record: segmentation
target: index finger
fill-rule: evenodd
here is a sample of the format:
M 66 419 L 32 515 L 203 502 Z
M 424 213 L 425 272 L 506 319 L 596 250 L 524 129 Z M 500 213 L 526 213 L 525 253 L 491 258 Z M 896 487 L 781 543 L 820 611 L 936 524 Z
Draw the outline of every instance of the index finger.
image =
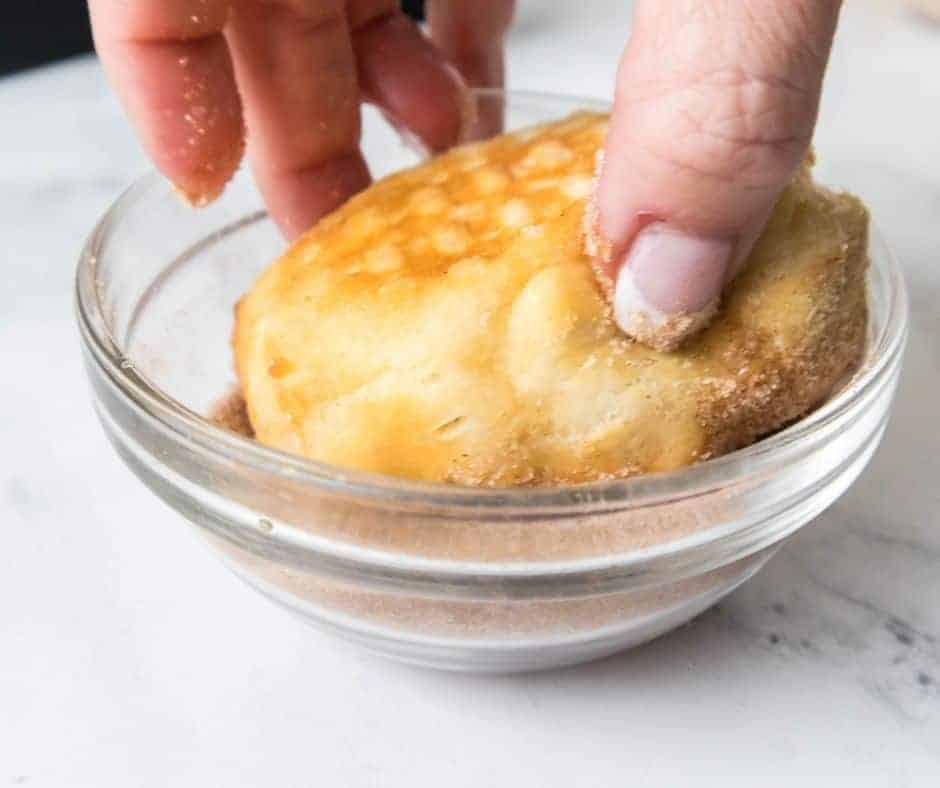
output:
M 219 194 L 238 166 L 245 145 L 241 108 L 231 60 L 222 32 L 230 10 L 230 0 L 92 0 L 89 4 L 97 49 L 106 73 L 142 143 L 154 163 L 192 203 L 204 204 Z
M 293 239 L 370 182 L 368 170 L 359 148 L 360 110 L 355 61 L 343 0 L 268 0 L 237 3 L 225 32 L 235 59 L 237 79 L 244 102 L 250 160 L 271 215 L 288 237 Z

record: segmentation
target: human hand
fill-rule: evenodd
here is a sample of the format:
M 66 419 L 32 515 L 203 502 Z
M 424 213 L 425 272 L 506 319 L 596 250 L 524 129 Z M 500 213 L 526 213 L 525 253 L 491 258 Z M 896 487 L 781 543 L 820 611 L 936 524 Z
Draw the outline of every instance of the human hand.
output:
M 611 293 L 616 321 L 625 332 L 660 349 L 672 349 L 709 321 L 724 286 L 739 271 L 768 218 L 777 197 L 807 153 L 815 124 L 822 82 L 841 2 L 832 0 L 638 0 L 632 36 L 619 67 L 613 115 L 589 220 L 588 246 Z
M 482 6 L 474 0 L 428 0 L 428 17 L 434 46 L 400 10 L 395 0 L 89 0 L 97 48 L 104 67 L 152 161 L 193 204 L 205 204 L 220 194 L 247 151 L 269 211 L 288 237 L 295 237 L 370 181 L 359 146 L 361 100 L 376 103 L 396 125 L 411 132 L 430 150 L 446 149 L 469 131 L 465 85 L 499 85 L 502 80 L 502 39 L 511 17 L 513 0 L 493 0 Z M 448 63 L 448 58 L 460 68 L 463 78 Z

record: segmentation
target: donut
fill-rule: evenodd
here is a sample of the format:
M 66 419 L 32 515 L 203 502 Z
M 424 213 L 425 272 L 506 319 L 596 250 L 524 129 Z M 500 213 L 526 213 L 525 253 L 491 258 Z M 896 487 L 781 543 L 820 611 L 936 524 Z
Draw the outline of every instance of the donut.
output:
M 822 403 L 858 364 L 866 341 L 867 212 L 859 199 L 815 185 L 808 160 L 785 188 L 742 273 L 731 283 L 711 324 L 677 351 L 660 352 L 630 339 L 619 330 L 585 249 L 584 220 L 597 155 L 608 128 L 605 114 L 586 113 L 461 147 L 379 181 L 315 225 L 266 270 L 237 306 L 233 345 L 236 367 L 254 436 L 264 444 L 326 463 L 410 479 L 480 487 L 575 484 L 673 470 L 742 448 L 798 419 Z

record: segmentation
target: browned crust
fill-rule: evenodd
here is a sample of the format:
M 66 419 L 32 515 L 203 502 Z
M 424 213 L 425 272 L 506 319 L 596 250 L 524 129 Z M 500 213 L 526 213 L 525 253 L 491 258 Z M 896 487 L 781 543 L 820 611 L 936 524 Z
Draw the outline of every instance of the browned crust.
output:
M 842 274 L 834 283 L 826 270 L 818 273 L 820 291 L 830 294 L 817 306 L 817 319 L 812 330 L 808 330 L 800 346 L 782 355 L 774 349 L 773 337 L 759 332 L 741 333 L 745 338 L 727 351 L 726 363 L 748 370 L 733 385 L 714 389 L 714 397 L 703 404 L 699 411 L 699 419 L 708 437 L 702 459 L 723 454 L 751 444 L 806 415 L 831 396 L 835 388 L 858 368 L 864 350 L 868 316 L 864 280 L 868 259 L 867 225 L 860 225 L 847 235 L 843 259 L 829 261 L 841 268 Z

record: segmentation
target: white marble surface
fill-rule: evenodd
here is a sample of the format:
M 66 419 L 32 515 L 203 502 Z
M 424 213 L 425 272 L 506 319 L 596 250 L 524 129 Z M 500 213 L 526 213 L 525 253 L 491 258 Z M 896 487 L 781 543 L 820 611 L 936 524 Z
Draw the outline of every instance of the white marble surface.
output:
M 934 410 L 940 378 L 940 30 L 886 2 L 849 2 L 827 89 L 818 142 L 827 170 L 864 195 L 908 268 L 914 324 L 897 410 L 873 465 L 839 503 L 790 543 L 764 572 L 695 623 L 631 653 L 578 669 L 512 678 L 468 678 L 425 672 L 379 661 L 301 626 L 233 579 L 162 504 L 137 483 L 113 455 L 92 415 L 80 367 L 70 294 L 75 257 L 96 216 L 145 164 L 91 59 L 0 81 L 0 222 L 3 254 L 0 293 L 0 561 L 0 785 L 81 786 L 665 785 L 782 786 L 789 785 L 940 786 L 940 431 Z M 512 83 L 523 87 L 605 95 L 628 22 L 626 4 L 600 0 L 525 4 L 511 51 Z

